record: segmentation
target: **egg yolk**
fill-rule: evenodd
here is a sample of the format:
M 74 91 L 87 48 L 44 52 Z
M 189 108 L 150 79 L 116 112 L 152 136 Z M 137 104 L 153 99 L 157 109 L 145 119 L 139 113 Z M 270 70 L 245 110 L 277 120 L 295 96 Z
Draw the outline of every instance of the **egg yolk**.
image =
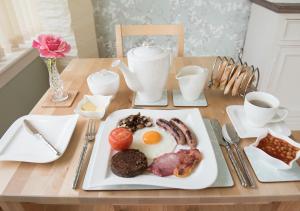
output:
M 155 131 L 147 131 L 149 132 L 145 132 L 143 135 L 143 140 L 145 144 L 156 144 L 160 142 L 161 138 L 161 136 L 159 132 Z

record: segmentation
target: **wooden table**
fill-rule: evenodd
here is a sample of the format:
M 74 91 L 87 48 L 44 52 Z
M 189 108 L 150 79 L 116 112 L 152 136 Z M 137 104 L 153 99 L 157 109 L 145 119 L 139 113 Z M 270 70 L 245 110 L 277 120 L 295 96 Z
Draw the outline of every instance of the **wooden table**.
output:
M 246 189 L 241 186 L 225 153 L 226 159 L 234 179 L 235 186 L 231 188 L 209 188 L 202 190 L 149 190 L 127 191 L 99 191 L 89 192 L 81 190 L 75 190 L 71 188 L 78 160 L 84 140 L 84 134 L 87 124 L 87 119 L 80 117 L 67 150 L 61 158 L 54 162 L 46 164 L 36 164 L 16 162 L 0 162 L 0 205 L 3 210 L 41 210 L 37 208 L 53 209 L 58 210 L 60 204 L 64 210 L 81 210 L 81 208 L 91 208 L 97 203 L 95 210 L 140 210 L 137 204 L 149 210 L 195 210 L 201 210 L 209 207 L 212 210 L 242 209 L 247 210 L 287 210 L 300 209 L 300 182 L 275 183 L 271 184 L 257 182 L 257 189 Z M 89 93 L 86 81 L 87 75 L 102 68 L 109 68 L 113 59 L 75 59 L 67 66 L 62 75 L 67 88 L 74 88 L 80 91 L 72 107 L 66 108 L 42 108 L 41 103 L 46 94 L 30 113 L 34 114 L 60 115 L 67 114 L 72 114 L 74 107 L 84 95 Z M 224 107 L 233 104 L 242 104 L 242 98 L 224 97 L 220 91 L 212 90 L 205 91 L 209 106 L 200 110 L 204 117 L 217 118 L 222 124 L 229 121 Z M 121 76 L 121 84 L 119 92 L 109 107 L 107 114 L 119 109 L 129 108 L 131 104 L 132 93 L 126 86 Z M 175 59 L 172 71 L 186 65 L 195 64 L 210 68 L 214 58 L 198 58 L 179 58 Z M 170 74 L 169 88 L 176 84 L 174 74 Z M 253 139 L 245 139 L 242 144 L 246 145 L 251 143 Z M 300 133 L 293 133 L 296 139 L 300 140 Z M 79 182 L 80 187 L 83 180 L 83 174 Z M 83 166 L 87 166 L 87 160 Z M 88 154 L 92 151 L 90 147 Z M 171 102 L 169 107 L 173 107 Z

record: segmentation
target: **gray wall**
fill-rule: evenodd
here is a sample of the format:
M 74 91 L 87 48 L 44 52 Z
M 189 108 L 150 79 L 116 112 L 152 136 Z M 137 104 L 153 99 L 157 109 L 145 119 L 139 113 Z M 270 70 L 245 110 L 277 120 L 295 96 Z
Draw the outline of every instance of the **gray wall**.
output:
M 33 107 L 41 97 L 48 88 L 48 73 L 45 65 L 41 59 L 37 58 L 16 76 L 4 86 L 0 90 L 0 138 L 9 126 L 20 116 L 28 114 Z
M 115 24 L 160 24 L 183 23 L 185 27 L 185 56 L 200 56 L 221 55 L 232 56 L 236 58 L 238 50 L 242 47 L 247 27 L 251 4 L 249 0 L 92 0 L 94 5 L 94 13 L 96 28 L 97 39 L 100 57 L 110 57 L 115 56 L 115 34 L 114 30 Z M 168 37 L 166 38 L 150 37 L 148 41 L 153 39 L 156 44 L 168 47 L 175 46 L 175 39 Z M 126 50 L 142 43 L 145 37 L 134 37 L 136 38 L 125 39 Z

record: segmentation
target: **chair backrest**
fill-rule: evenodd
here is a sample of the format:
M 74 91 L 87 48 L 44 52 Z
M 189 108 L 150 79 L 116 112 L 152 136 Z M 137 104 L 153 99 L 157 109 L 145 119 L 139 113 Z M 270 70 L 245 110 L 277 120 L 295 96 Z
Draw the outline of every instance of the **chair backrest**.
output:
M 177 36 L 177 43 L 178 57 L 182 57 L 184 53 L 184 31 L 183 24 L 175 24 L 173 25 L 116 25 L 115 27 L 116 39 L 116 47 L 117 57 L 119 58 L 124 57 L 123 50 L 123 37 L 128 36 L 135 36 L 146 35 L 150 36 L 157 35 L 170 35 Z

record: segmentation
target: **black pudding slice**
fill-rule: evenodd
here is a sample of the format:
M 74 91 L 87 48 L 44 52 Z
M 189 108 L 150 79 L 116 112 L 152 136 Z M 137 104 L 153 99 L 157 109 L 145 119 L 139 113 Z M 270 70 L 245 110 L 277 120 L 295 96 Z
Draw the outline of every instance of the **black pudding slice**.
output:
M 146 170 L 148 166 L 147 161 L 145 154 L 136 149 L 126 149 L 128 150 L 121 151 L 112 156 L 111 163 L 111 168 L 112 172 L 118 176 L 123 177 L 129 178 L 130 177 L 134 177 L 141 174 Z

